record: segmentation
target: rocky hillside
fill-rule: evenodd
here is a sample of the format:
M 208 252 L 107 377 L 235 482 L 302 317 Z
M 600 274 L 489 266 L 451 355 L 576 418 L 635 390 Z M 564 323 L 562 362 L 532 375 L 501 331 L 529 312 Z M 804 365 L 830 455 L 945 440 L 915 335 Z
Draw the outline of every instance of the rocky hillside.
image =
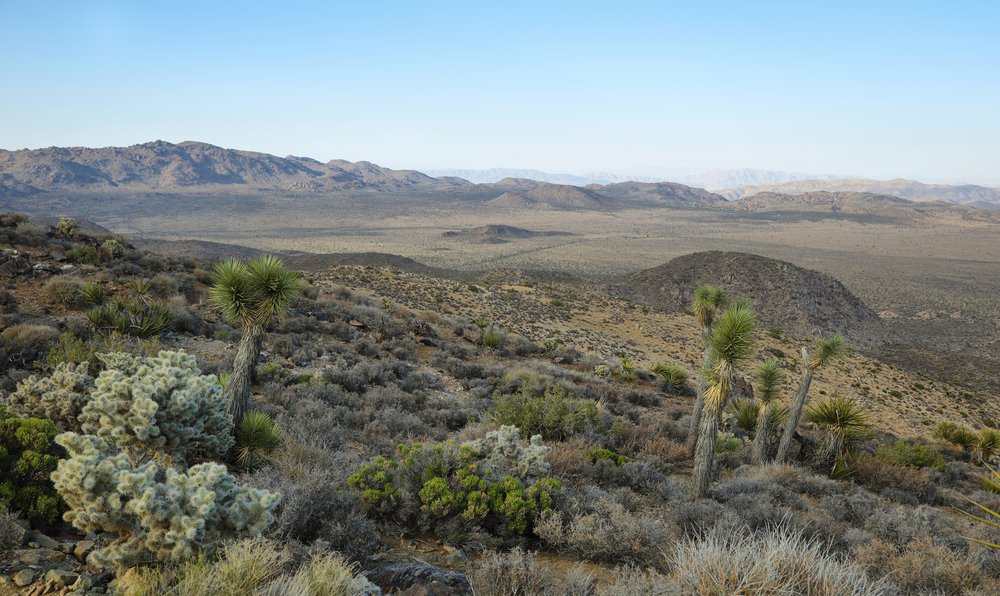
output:
M 891 341 L 892 335 L 875 312 L 833 277 L 786 262 L 746 253 L 710 251 L 681 256 L 665 264 L 631 274 L 610 285 L 610 289 L 614 294 L 636 302 L 671 311 L 684 311 L 690 304 L 690 298 L 695 288 L 704 284 L 718 285 L 724 288 L 729 296 L 747 298 L 757 308 L 761 321 L 766 325 L 779 328 L 793 336 L 804 337 L 842 333 L 856 346 L 871 346 Z
M 514 226 L 499 224 L 490 224 L 469 229 L 444 232 L 443 237 L 450 238 L 464 239 L 481 243 L 505 243 L 513 240 L 554 236 L 567 236 L 572 234 L 567 232 L 555 231 L 534 231 Z

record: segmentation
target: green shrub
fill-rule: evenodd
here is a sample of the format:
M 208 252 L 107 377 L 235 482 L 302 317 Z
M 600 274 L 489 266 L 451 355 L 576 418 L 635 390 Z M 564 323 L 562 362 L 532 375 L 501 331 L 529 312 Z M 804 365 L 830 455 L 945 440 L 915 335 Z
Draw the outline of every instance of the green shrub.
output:
M 601 449 L 594 449 L 586 452 L 586 456 L 594 463 L 601 461 L 610 461 L 617 467 L 634 460 L 632 458 L 619 454 L 607 449 Z
M 417 443 L 399 446 L 399 457 L 396 461 L 379 456 L 348 478 L 350 486 L 359 492 L 369 514 L 394 519 L 409 527 L 426 531 L 449 532 L 457 527 L 470 528 L 478 526 L 498 534 L 524 534 L 529 533 L 538 514 L 552 508 L 554 495 L 561 489 L 560 482 L 546 476 L 548 465 L 544 458 L 549 449 L 541 445 L 537 434 L 526 446 L 520 441 L 518 428 L 505 426 L 479 440 L 458 444 L 451 442 L 431 444 Z
M 98 266 L 102 263 L 101 258 L 97 251 L 94 247 L 86 245 L 80 245 L 69 249 L 66 253 L 67 258 L 71 261 L 78 264 L 85 264 Z
M 111 303 L 98 306 L 87 312 L 87 318 L 96 331 L 107 334 L 114 332 L 141 338 L 146 338 L 158 335 L 169 328 L 173 321 L 173 316 L 168 306 L 156 299 L 143 299 L 136 297 L 130 298 L 115 298 Z
M 46 527 L 56 523 L 65 507 L 49 478 L 63 452 L 54 442 L 57 431 L 52 421 L 36 418 L 19 418 L 0 406 L 0 501 L 7 503 L 10 510 L 16 512 L 36 525 Z
M 566 388 L 557 384 L 549 384 L 541 396 L 532 396 L 526 389 L 517 394 L 506 395 L 494 394 L 495 403 L 490 412 L 490 417 L 500 425 L 513 425 L 530 435 L 539 434 L 546 440 L 564 440 L 571 436 L 589 431 L 600 432 L 603 428 L 596 403 L 589 400 L 578 400 L 571 398 Z
M 717 453 L 738 453 L 744 445 L 740 439 L 729 433 L 721 432 L 717 434 L 716 449 Z
M 897 440 L 896 442 L 879 446 L 875 456 L 878 460 L 888 465 L 903 467 L 944 469 L 945 462 L 943 456 L 931 446 L 916 442 Z

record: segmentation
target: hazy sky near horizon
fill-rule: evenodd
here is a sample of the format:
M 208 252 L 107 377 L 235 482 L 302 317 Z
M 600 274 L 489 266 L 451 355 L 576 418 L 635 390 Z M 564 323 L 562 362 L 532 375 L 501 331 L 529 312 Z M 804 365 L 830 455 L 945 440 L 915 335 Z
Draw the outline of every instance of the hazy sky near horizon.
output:
M 397 169 L 520 167 L 571 173 L 598 171 L 671 175 L 739 167 L 951 182 L 1000 183 L 1000 1 L 903 2 L 501 2 L 121 2 L 0 0 L 0 50 L 5 59 L 0 94 L 0 148 L 128 145 L 153 140 L 197 140 L 234 148 L 328 159 L 368 160 Z

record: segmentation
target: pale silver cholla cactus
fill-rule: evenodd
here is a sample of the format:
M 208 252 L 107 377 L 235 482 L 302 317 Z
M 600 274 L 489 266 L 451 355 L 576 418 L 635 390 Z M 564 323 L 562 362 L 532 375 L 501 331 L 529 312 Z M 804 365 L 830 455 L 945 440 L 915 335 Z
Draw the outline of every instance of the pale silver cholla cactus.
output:
M 65 431 L 80 431 L 79 417 L 82 410 L 90 398 L 90 393 L 94 385 L 94 379 L 89 375 L 87 364 L 59 363 L 50 376 L 31 376 L 19 383 L 15 391 L 6 398 L 6 404 L 15 414 L 25 417 L 34 417 L 52 420 L 59 429 Z
M 481 459 L 483 469 L 497 475 L 512 474 L 521 478 L 537 478 L 545 475 L 549 469 L 549 464 L 545 459 L 550 448 L 541 444 L 541 435 L 532 436 L 527 446 L 520 439 L 520 429 L 512 425 L 505 425 L 498 430 L 487 433 L 483 438 L 463 444 L 463 446 L 472 449 Z
M 109 545 L 93 553 L 88 561 L 99 566 L 128 565 L 152 558 L 162 561 L 183 561 L 200 549 L 224 539 L 258 534 L 273 521 L 273 513 L 280 499 L 277 494 L 238 485 L 223 465 L 203 462 L 184 471 L 167 466 L 156 460 L 136 464 L 116 446 L 96 436 L 62 433 L 55 440 L 68 451 L 69 458 L 60 461 L 52 477 L 56 488 L 71 509 L 63 517 L 81 531 L 111 531 L 117 536 Z
M 102 359 L 107 367 L 97 378 L 91 399 L 84 408 L 80 417 L 82 431 L 99 437 L 121 448 L 134 461 L 164 456 L 181 464 L 192 456 L 214 458 L 223 457 L 232 446 L 231 425 L 221 387 L 214 375 L 201 375 L 194 357 L 182 352 L 161 351 L 157 357 L 138 357 L 125 354 L 104 355 Z

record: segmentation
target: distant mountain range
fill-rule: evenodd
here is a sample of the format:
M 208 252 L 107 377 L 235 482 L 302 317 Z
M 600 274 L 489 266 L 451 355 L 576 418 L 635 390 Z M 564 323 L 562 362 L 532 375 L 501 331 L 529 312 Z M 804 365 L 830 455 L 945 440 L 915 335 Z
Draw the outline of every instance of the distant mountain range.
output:
M 602 209 L 654 206 L 684 206 L 694 204 L 726 204 L 726 200 L 717 194 L 675 183 L 623 182 L 580 186 L 509 177 L 490 184 L 477 184 L 462 178 L 447 176 L 432 177 L 414 170 L 394 170 L 363 161 L 332 160 L 325 163 L 309 158 L 290 156 L 284 158 L 262 153 L 227 149 L 199 142 L 172 143 L 156 141 L 127 147 L 86 148 L 81 147 L 10 151 L 0 150 L 0 205 L 31 205 L 32 198 L 45 195 L 71 199 L 85 193 L 123 196 L 132 194 L 181 193 L 188 195 L 251 192 L 282 193 L 401 193 L 443 199 L 459 197 L 508 208 Z
M 684 176 L 670 179 L 687 185 L 699 187 L 714 191 L 750 185 L 776 184 L 801 180 L 834 180 L 838 176 L 826 175 L 817 175 L 798 172 L 791 172 L 745 168 L 717 170 L 700 174 Z
M 938 201 L 980 208 L 1000 209 L 1000 189 L 975 185 L 953 185 L 925 184 L 914 180 L 896 179 L 886 181 L 855 178 L 839 178 L 823 180 L 799 180 L 775 184 L 741 186 L 718 191 L 729 200 L 737 200 L 766 192 L 797 195 L 819 191 L 840 192 L 858 192 L 879 195 L 888 195 L 912 201 L 925 202 Z
M 563 184 L 581 186 L 596 184 L 604 185 L 623 182 L 660 182 L 669 181 L 710 190 L 723 189 L 752 184 L 769 184 L 808 179 L 833 179 L 835 176 L 818 176 L 809 174 L 746 168 L 712 171 L 694 175 L 657 177 L 640 175 L 618 174 L 606 172 L 593 172 L 580 175 L 544 172 L 536 169 L 493 168 L 491 169 L 438 169 L 424 170 L 428 175 L 458 177 L 477 183 L 494 183 L 506 178 L 522 178 L 557 184 Z
M 887 209 L 886 197 L 909 201 L 944 202 L 973 207 L 1000 209 L 1000 189 L 971 185 L 931 185 L 904 179 L 884 181 L 850 178 L 796 179 L 806 174 L 750 169 L 716 171 L 675 181 L 635 180 L 609 174 L 584 175 L 550 174 L 536 170 L 435 170 L 436 177 L 413 170 L 395 170 L 364 161 L 332 160 L 324 163 L 307 157 L 279 157 L 264 153 L 227 149 L 204 143 L 188 141 L 176 144 L 158 141 L 125 147 L 88 148 L 78 147 L 10 151 L 0 150 L 0 207 L 30 208 L 34 196 L 50 196 L 70 200 L 82 193 L 119 195 L 181 192 L 189 195 L 244 192 L 289 193 L 407 193 L 413 196 L 474 199 L 493 207 L 515 209 L 549 208 L 556 209 L 601 210 L 652 206 L 774 209 L 777 202 L 785 209 L 796 202 L 809 209 L 845 210 L 866 202 Z M 727 206 L 726 201 L 738 201 L 762 193 L 775 193 L 755 202 Z M 831 196 L 788 198 L 823 191 L 841 195 L 831 204 Z M 705 189 L 735 184 L 718 194 Z M 905 201 L 892 209 L 907 209 Z

